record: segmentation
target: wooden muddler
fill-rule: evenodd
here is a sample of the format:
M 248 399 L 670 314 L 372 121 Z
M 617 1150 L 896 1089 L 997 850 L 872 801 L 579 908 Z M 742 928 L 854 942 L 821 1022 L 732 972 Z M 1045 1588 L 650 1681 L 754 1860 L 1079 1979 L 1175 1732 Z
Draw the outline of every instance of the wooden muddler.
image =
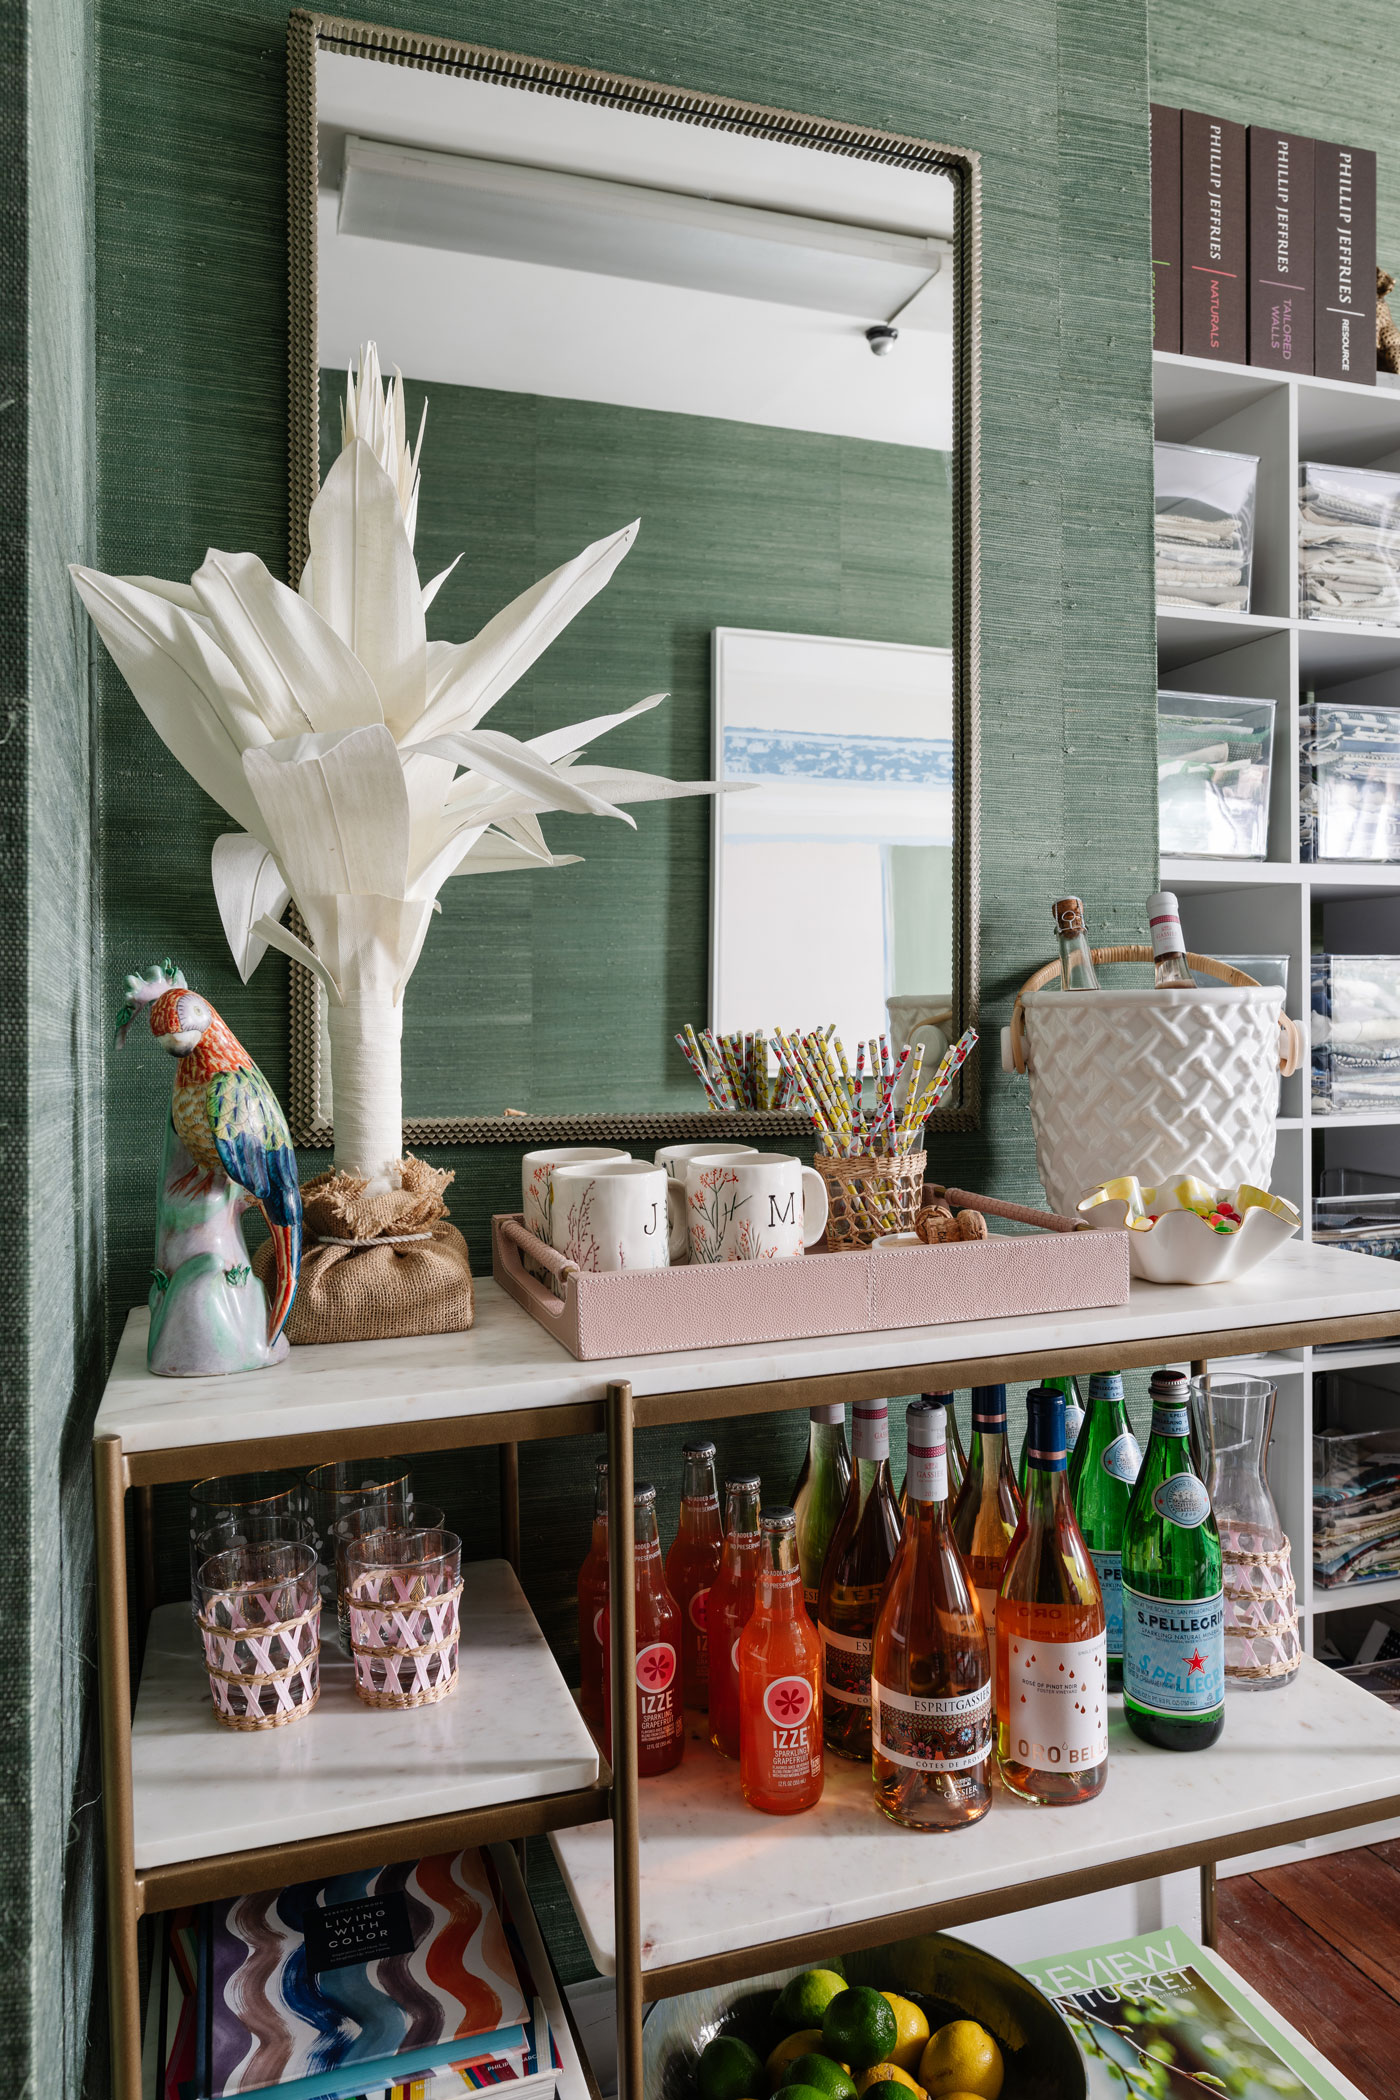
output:
M 971 1191 L 934 1184 L 926 1184 L 926 1194 L 933 1198 L 941 1198 L 955 1210 L 967 1209 L 1058 1232 L 1071 1232 L 1091 1229 L 1084 1220 L 1070 1218 L 1061 1214 L 988 1197 Z

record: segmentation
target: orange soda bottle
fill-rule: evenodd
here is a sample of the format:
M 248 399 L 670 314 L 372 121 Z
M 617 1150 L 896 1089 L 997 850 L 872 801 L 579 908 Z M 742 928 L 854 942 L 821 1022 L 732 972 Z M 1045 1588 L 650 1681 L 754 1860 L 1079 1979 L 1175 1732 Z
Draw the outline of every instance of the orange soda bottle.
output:
M 681 1762 L 685 1744 L 680 1675 L 681 1614 L 666 1584 L 660 1548 L 654 1486 L 640 1481 L 634 1488 L 635 1703 L 639 1776 L 648 1778 L 669 1770 Z M 612 1684 L 609 1606 L 605 1604 L 600 1628 L 603 1657 L 604 1753 L 612 1760 Z
M 712 1743 L 722 1754 L 736 1760 L 740 1755 L 739 1644 L 754 1608 L 760 1553 L 759 1504 L 762 1483 L 757 1475 L 726 1481 L 726 1531 L 720 1568 L 710 1593 L 708 1618 L 710 1635 L 709 1712 Z
M 709 1704 L 709 1661 L 708 1616 L 711 1588 L 720 1565 L 723 1540 L 715 1470 L 715 1443 L 707 1441 L 685 1445 L 683 1485 L 678 1531 L 666 1560 L 666 1582 L 682 1616 L 682 1681 L 684 1704 L 706 1712 Z
M 788 1507 L 762 1513 L 759 1570 L 754 1612 L 740 1640 L 740 1777 L 746 1802 L 769 1814 L 796 1814 L 817 1804 L 824 1784 L 821 1708 L 821 1644 L 806 1610 L 797 1546 L 795 1512 Z
M 580 1671 L 580 1706 L 584 1719 L 596 1737 L 601 1738 L 604 1727 L 602 1626 L 608 1588 L 607 1459 L 597 1460 L 595 1496 L 591 1544 L 578 1576 L 578 1632 Z

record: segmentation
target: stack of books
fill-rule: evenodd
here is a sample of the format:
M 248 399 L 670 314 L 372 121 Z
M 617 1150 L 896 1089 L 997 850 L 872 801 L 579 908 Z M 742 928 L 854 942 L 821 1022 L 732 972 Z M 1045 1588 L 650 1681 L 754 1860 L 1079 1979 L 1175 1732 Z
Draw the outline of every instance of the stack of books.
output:
M 554 2100 L 564 2062 L 574 2057 L 554 1979 L 514 1855 L 505 1845 L 334 1877 L 167 1914 L 162 1955 L 153 1965 L 144 2041 L 145 2090 L 155 2100 L 226 2100 L 226 2096 L 256 2094 L 268 2100 L 444 2100 L 494 2085 L 508 2088 L 512 2100 Z
M 1376 375 L 1376 156 L 1373 151 L 1153 104 L 1151 111 L 1154 349 L 1375 385 Z

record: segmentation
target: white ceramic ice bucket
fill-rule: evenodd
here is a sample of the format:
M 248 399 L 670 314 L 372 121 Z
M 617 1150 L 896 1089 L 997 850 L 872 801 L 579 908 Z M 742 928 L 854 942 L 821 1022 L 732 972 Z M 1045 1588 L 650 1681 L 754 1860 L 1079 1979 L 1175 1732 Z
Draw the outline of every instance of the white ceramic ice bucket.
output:
M 1036 974 L 1019 996 L 1011 1027 L 1003 1032 L 1003 1066 L 1030 1075 L 1030 1106 L 1041 1180 L 1053 1209 L 1071 1213 L 1080 1197 L 1103 1180 L 1130 1175 L 1157 1186 L 1189 1174 L 1218 1187 L 1243 1182 L 1268 1190 L 1274 1157 L 1279 1073 L 1293 1073 L 1302 1057 L 1302 1033 L 1280 1009 L 1278 988 L 1260 986 L 1230 966 L 1192 954 L 1189 966 L 1229 981 L 1193 989 L 1065 992 L 1042 983 L 1058 966 Z M 1095 962 L 1151 959 L 1146 947 L 1095 951 Z

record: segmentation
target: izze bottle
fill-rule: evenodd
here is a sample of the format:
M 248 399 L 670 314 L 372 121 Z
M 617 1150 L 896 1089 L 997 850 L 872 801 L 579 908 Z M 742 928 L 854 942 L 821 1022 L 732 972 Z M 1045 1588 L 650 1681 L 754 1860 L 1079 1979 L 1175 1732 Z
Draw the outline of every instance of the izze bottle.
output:
M 682 1617 L 682 1686 L 685 1705 L 707 1712 L 709 1692 L 709 1654 L 707 1620 L 711 1586 L 720 1564 L 722 1533 L 715 1470 L 716 1445 L 708 1441 L 685 1445 L 683 1486 L 678 1531 L 666 1560 L 666 1581 Z
M 580 1668 L 580 1707 L 585 1720 L 596 1737 L 604 1732 L 603 1660 L 602 1622 L 608 1594 L 607 1459 L 598 1459 L 591 1544 L 578 1578 L 578 1633 Z
M 761 1483 L 757 1475 L 726 1481 L 726 1533 L 719 1572 L 710 1591 L 709 1610 L 710 1655 L 709 1708 L 712 1744 L 725 1755 L 736 1760 L 740 1753 L 739 1684 L 739 1643 L 754 1608 L 760 1553 L 759 1510 Z
M 823 1791 L 820 1642 L 805 1608 L 797 1550 L 795 1512 L 779 1508 L 762 1514 L 759 1577 L 754 1611 L 740 1640 L 740 1775 L 745 1801 L 765 1813 L 787 1815 L 811 1808 Z
M 641 1482 L 634 1487 L 635 1597 L 635 1703 L 639 1775 L 644 1778 L 665 1772 L 681 1762 L 684 1746 L 680 1669 L 681 1614 L 666 1584 L 657 1527 L 655 1487 Z M 601 1627 L 604 1668 L 604 1750 L 612 1758 L 612 1680 L 609 1608 L 605 1606 Z
M 997 1688 L 998 1752 L 1002 1784 L 1008 1791 L 1044 1805 L 1067 1805 L 1094 1798 L 1106 1784 L 1108 1755 L 1105 1613 L 1101 1591 L 1089 1552 L 1078 1529 L 1068 1488 L 1063 1393 L 1042 1386 L 1029 1393 L 1027 1496 L 1020 1524 L 1008 1552 L 997 1615 Z

